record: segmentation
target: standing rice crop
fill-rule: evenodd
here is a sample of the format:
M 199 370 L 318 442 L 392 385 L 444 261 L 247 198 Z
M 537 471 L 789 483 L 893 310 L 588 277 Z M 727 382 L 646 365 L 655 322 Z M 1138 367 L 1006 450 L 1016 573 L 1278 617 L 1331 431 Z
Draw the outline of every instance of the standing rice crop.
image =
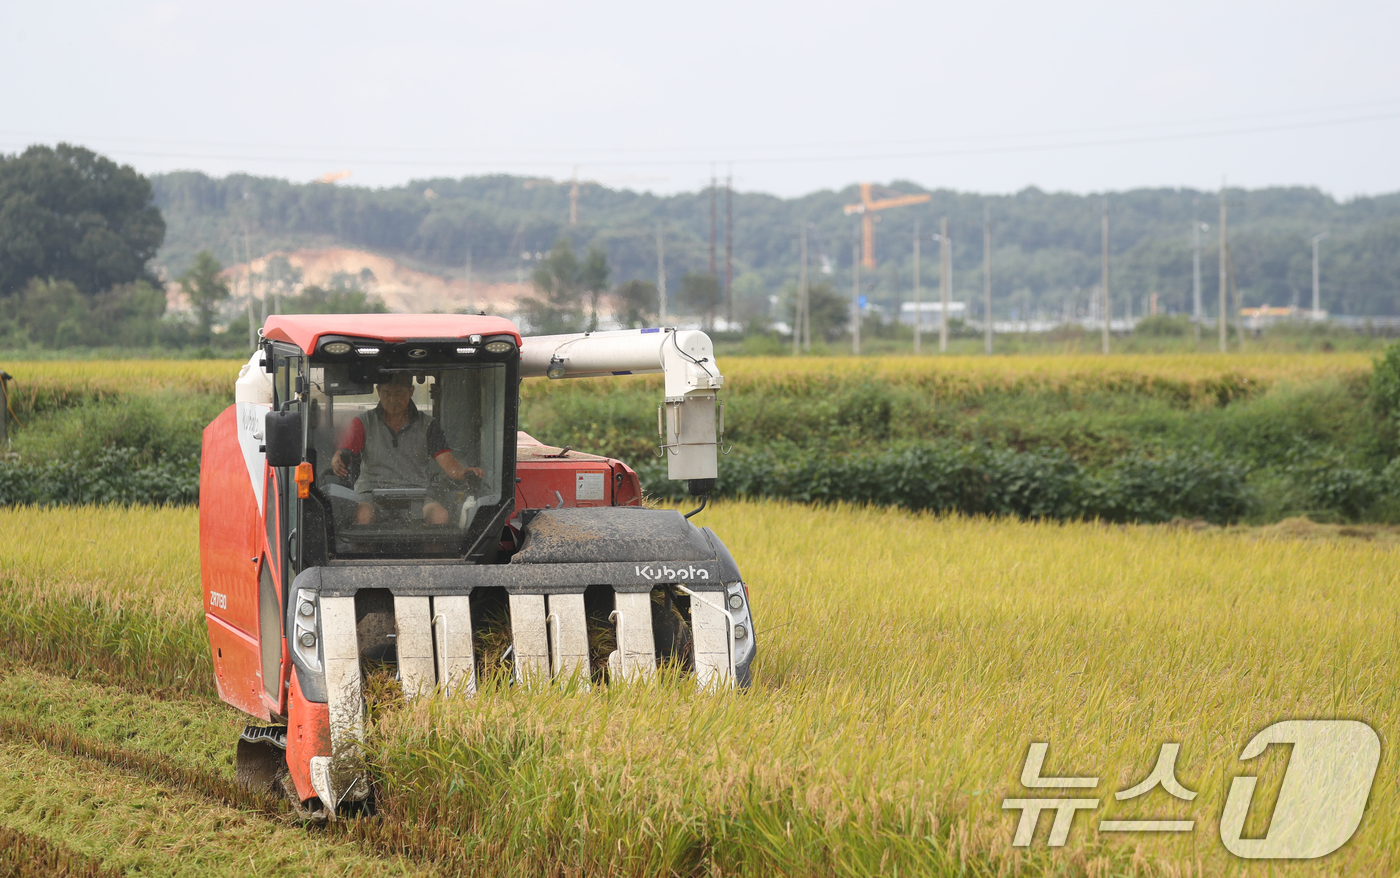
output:
M 232 402 L 233 386 L 242 362 L 227 360 L 73 360 L 69 361 L 35 361 L 18 364 L 1 364 L 15 376 L 8 389 L 11 407 L 20 418 L 34 413 L 71 407 L 83 402 L 109 400 L 125 396 L 163 391 L 177 391 L 225 396 Z
M 209 694 L 214 689 L 199 579 L 197 510 L 190 508 L 91 506 L 41 508 L 0 506 L 0 630 L 6 631 L 0 653 L 49 669 L 140 688 Z
M 725 357 L 721 363 L 728 390 L 737 393 L 764 393 L 802 396 L 871 380 L 896 388 L 913 387 L 940 399 L 960 399 L 992 392 L 1048 392 L 1071 396 L 1100 392 L 1132 392 L 1167 396 L 1185 403 L 1209 404 L 1246 396 L 1280 382 L 1303 383 L 1329 378 L 1368 375 L 1373 365 L 1370 356 L 1358 353 L 1334 354 L 1272 354 L 1054 355 L 1002 357 L 891 357 L 839 358 Z M 526 399 L 557 393 L 613 394 L 641 385 L 653 390 L 661 385 L 661 376 L 647 376 L 623 381 L 615 379 L 579 379 L 566 382 L 527 382 L 522 389 Z
M 1257 770 L 1238 761 L 1243 744 L 1270 722 L 1293 717 L 1358 717 L 1384 733 L 1397 721 L 1397 571 L 1393 549 L 1358 541 L 1277 539 L 1256 532 L 1042 523 L 922 515 L 864 508 L 726 502 L 704 515 L 733 551 L 750 585 L 760 646 L 750 692 L 705 694 L 669 675 L 654 686 L 610 686 L 592 691 L 493 689 L 477 699 L 422 702 L 381 725 L 376 754 L 388 809 L 402 819 L 439 827 L 481 858 L 477 873 L 832 875 L 1148 871 L 1221 873 L 1239 866 L 1219 843 L 1218 818 L 1232 776 Z M 1069 846 L 1048 850 L 1041 830 L 1034 849 L 1012 848 L 1016 814 L 1002 809 L 1002 798 L 1038 794 L 1019 787 L 1020 774 L 1031 741 L 1050 743 L 1046 774 L 1097 777 L 1102 809 L 1076 818 Z M 1366 817 L 1351 844 L 1310 868 L 1355 874 L 1396 869 L 1398 762 L 1385 751 Z M 1189 804 L 1161 793 L 1121 804 L 1112 795 L 1146 778 L 1164 742 L 1181 743 L 1178 779 L 1199 796 Z M 1195 819 L 1192 834 L 1119 836 L 1096 832 L 1098 819 Z M 1266 764 L 1260 788 L 1277 783 L 1282 763 Z

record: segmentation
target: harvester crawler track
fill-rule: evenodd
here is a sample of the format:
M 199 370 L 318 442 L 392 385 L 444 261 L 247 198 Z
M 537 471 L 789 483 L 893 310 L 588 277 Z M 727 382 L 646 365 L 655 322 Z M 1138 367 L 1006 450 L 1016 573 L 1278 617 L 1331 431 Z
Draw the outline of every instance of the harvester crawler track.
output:
M 288 772 L 286 760 L 286 726 L 263 727 L 250 725 L 245 727 L 237 742 L 235 769 L 235 779 L 239 786 L 255 792 L 278 792 L 282 790 L 281 780 Z

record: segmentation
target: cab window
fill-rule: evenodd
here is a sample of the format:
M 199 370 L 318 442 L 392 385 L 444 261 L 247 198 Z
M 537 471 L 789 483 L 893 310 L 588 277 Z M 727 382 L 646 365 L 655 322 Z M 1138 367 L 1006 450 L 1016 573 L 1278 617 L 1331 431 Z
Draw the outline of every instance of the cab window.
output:
M 502 484 L 506 367 L 500 364 L 380 372 L 376 384 L 355 384 L 333 366 L 310 367 L 311 410 L 307 437 L 317 459 L 316 483 L 329 502 L 334 523 L 336 554 L 360 557 L 455 554 L 485 521 L 474 530 L 480 511 L 498 505 L 506 493 Z

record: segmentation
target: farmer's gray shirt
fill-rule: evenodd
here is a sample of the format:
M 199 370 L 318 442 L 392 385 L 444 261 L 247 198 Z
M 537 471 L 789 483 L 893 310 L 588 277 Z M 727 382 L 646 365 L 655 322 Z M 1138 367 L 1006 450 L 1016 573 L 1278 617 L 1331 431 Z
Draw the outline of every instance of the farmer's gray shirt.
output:
M 396 434 L 383 420 L 381 406 L 359 415 L 364 434 L 360 474 L 354 489 L 358 494 L 367 495 L 376 488 L 427 487 L 430 473 L 429 467 L 434 455 L 448 449 L 442 431 L 433 418 L 420 410 L 410 402 L 408 423 Z

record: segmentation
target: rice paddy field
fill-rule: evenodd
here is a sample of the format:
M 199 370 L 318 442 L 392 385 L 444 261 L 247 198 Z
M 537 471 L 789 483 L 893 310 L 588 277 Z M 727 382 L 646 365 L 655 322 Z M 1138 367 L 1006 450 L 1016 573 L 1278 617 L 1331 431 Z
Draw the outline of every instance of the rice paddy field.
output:
M 834 379 L 854 373 L 895 385 L 912 384 L 950 395 L 1014 388 L 1048 389 L 1065 392 L 1146 387 L 1167 387 L 1189 393 L 1210 393 L 1223 382 L 1257 386 L 1369 374 L 1373 354 L 1336 352 L 1321 354 L 1282 354 L 1036 355 L 1005 357 L 974 356 L 849 358 L 845 357 L 736 357 L 723 360 L 727 384 L 731 389 L 785 391 L 824 386 Z M 11 404 L 17 414 L 57 407 L 79 400 L 166 390 L 232 395 L 232 384 L 242 360 L 132 360 L 60 360 L 2 364 L 17 377 L 11 388 Z M 623 381 L 600 379 L 565 382 L 563 386 L 587 387 L 603 395 L 616 388 L 631 388 L 643 382 L 660 386 L 660 376 Z M 523 389 L 527 397 L 555 392 L 556 382 L 532 382 Z
M 1394 874 L 1400 867 L 1400 770 L 1392 746 L 1399 710 L 1400 572 L 1395 528 L 1286 522 L 1271 527 L 1116 526 L 925 515 L 890 509 L 737 501 L 714 504 L 699 517 L 729 545 L 749 583 L 760 649 L 749 692 L 701 693 L 677 679 L 584 692 L 488 687 L 477 700 L 434 698 L 379 712 L 369 748 L 381 808 L 377 817 L 308 828 L 292 823 L 284 806 L 233 787 L 233 743 L 243 718 L 215 698 L 200 609 L 195 509 L 133 507 L 0 508 L 0 834 L 0 874 L 167 875 L 1045 875 Z M 1253 734 L 1283 718 L 1363 719 L 1381 735 L 1381 759 L 1361 825 L 1341 850 L 1319 860 L 1279 863 L 1235 859 L 1220 842 L 1219 819 L 1234 776 L 1261 776 L 1245 835 L 1262 835 L 1288 756 L 1275 747 L 1248 764 L 1239 755 Z M 1044 814 L 1030 847 L 1012 846 L 1018 815 L 1001 801 L 1052 793 L 1020 786 L 1030 743 L 1049 743 L 1043 775 L 1098 778 L 1073 796 L 1099 799 L 1099 808 L 1076 814 L 1064 847 L 1049 848 Z M 1164 742 L 1180 744 L 1175 777 L 1197 796 L 1188 803 L 1159 789 L 1124 802 L 1113 795 L 1149 776 Z M 1191 832 L 1101 833 L 1099 819 L 1193 820 Z M 980 380 L 1011 380 L 1030 364 L 989 365 Z M 1256 376 L 1290 368 L 1258 359 Z

